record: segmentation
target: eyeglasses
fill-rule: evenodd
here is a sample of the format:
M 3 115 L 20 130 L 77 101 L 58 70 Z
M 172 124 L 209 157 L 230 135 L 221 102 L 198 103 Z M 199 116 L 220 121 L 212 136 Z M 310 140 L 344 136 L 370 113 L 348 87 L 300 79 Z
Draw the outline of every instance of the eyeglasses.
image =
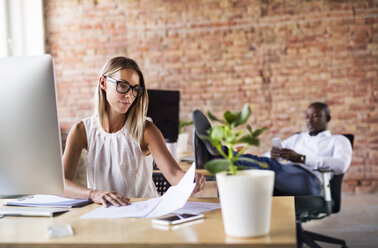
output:
M 116 89 L 116 91 L 122 94 L 126 94 L 127 93 L 132 89 L 132 94 L 134 97 L 138 97 L 142 95 L 144 92 L 145 88 L 139 85 L 132 86 L 129 82 L 125 81 L 122 81 L 114 79 L 108 76 L 105 76 L 105 78 L 111 82 L 115 83 L 117 84 Z

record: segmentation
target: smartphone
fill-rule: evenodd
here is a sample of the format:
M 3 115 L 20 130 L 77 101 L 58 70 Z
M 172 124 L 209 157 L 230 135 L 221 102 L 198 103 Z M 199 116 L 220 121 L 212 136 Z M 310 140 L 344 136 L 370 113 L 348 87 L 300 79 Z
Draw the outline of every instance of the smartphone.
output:
M 280 139 L 281 138 L 272 138 L 272 142 L 273 146 L 279 148 L 283 148 L 282 143 Z
M 169 214 L 158 218 L 152 219 L 152 223 L 158 224 L 169 225 L 173 225 L 187 222 L 203 218 L 205 216 L 202 214 Z

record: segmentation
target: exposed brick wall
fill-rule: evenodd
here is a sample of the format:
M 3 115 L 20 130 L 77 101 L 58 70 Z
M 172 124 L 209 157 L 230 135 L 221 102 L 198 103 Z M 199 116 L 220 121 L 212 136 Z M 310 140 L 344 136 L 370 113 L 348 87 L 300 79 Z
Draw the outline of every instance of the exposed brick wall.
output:
M 59 98 L 59 111 L 63 132 L 66 133 L 72 124 L 92 113 L 94 92 L 98 74 L 103 64 L 110 58 L 117 55 L 130 56 L 138 62 L 143 70 L 148 88 L 177 89 L 181 91 L 180 116 L 184 119 L 190 119 L 192 111 L 197 108 L 205 111 L 210 110 L 219 115 L 226 109 L 235 110 L 240 109 L 244 103 L 250 102 L 253 111 L 252 126 L 268 126 L 269 130 L 262 135 L 262 146 L 251 151 L 259 154 L 269 149 L 271 138 L 275 136 L 285 138 L 296 131 L 305 130 L 304 111 L 312 101 L 325 101 L 331 106 L 332 120 L 329 127 L 334 133 L 355 133 L 355 145 L 352 165 L 345 177 L 345 190 L 358 192 L 377 191 L 378 165 L 378 116 L 377 105 L 378 89 L 377 76 L 378 34 L 378 1 L 278 1 L 273 0 L 235 1 L 160 1 L 156 0 L 134 1 L 115 1 L 45 0 L 46 46 L 55 59 Z

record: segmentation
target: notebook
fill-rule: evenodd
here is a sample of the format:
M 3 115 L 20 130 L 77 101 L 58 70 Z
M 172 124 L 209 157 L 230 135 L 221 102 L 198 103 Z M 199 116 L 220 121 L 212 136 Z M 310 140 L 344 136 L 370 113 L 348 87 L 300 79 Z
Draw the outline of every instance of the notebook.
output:
M 9 206 L 15 206 L 38 207 L 43 207 L 58 208 L 62 207 L 66 208 L 77 207 L 81 207 L 89 204 L 93 202 L 89 200 L 75 199 L 57 196 L 55 195 L 32 195 L 30 196 L 29 196 L 10 201 L 6 201 L 4 205 Z
M 69 209 L 67 208 L 58 208 L 38 207 L 0 207 L 0 215 L 1 217 L 6 216 L 26 216 L 51 217 L 55 215 L 55 214 L 62 213 L 69 211 Z

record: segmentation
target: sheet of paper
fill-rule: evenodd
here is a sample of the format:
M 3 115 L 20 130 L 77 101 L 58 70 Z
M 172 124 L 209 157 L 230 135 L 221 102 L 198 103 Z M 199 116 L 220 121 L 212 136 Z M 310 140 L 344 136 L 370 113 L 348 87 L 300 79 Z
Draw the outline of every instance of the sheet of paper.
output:
M 160 202 L 157 207 L 145 217 L 150 218 L 156 217 L 170 213 L 174 211 L 183 207 L 191 195 L 195 187 L 194 179 L 195 175 L 195 165 L 193 164 L 188 170 L 180 181 L 176 186 L 171 186 L 167 191 L 161 198 L 162 198 Z
M 153 198 L 146 201 L 134 202 L 130 205 L 122 207 L 117 207 L 111 206 L 107 208 L 102 206 L 80 217 L 86 219 L 92 219 L 115 218 L 140 217 L 138 218 L 144 217 L 150 212 L 160 203 L 161 197 Z
M 181 214 L 187 213 L 190 214 L 198 214 L 215 210 L 221 208 L 220 203 L 216 203 L 200 202 L 187 202 L 183 207 L 179 209 L 174 211 L 174 213 Z
M 189 198 L 193 191 L 195 186 L 194 180 L 195 172 L 195 165 L 193 164 L 185 174 L 184 176 L 176 186 L 171 186 L 167 191 L 162 197 L 155 198 L 144 201 L 136 202 L 130 205 L 122 207 L 100 207 L 82 216 L 81 218 L 91 219 L 96 218 L 123 218 L 128 217 L 147 218 L 160 216 L 174 211 L 183 207 Z

